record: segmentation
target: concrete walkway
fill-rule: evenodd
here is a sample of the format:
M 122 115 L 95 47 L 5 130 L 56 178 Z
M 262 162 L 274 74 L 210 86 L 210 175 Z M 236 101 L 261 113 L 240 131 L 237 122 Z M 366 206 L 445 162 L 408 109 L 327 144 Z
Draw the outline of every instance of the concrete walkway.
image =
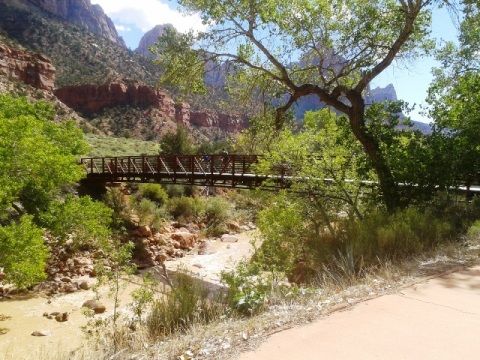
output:
M 432 279 L 405 289 L 396 294 L 384 296 L 361 303 L 348 310 L 334 313 L 312 324 L 278 333 L 273 335 L 255 351 L 243 354 L 239 360 L 287 360 L 299 359 L 303 360 L 340 359 L 414 359 L 431 360 L 451 359 L 459 360 L 480 359 L 480 266 Z

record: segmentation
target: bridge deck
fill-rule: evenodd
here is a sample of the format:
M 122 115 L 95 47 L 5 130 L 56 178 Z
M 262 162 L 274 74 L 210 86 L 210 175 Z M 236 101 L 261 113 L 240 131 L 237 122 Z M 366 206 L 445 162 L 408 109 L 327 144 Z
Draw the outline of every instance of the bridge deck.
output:
M 154 182 L 164 184 L 175 184 L 243 188 L 255 188 L 261 186 L 265 188 L 277 189 L 290 187 L 294 179 L 288 166 L 280 165 L 268 170 L 268 174 L 262 174 L 257 172 L 256 166 L 260 157 L 259 155 L 163 155 L 141 156 L 109 157 L 84 158 L 79 161 L 85 166 L 87 176 L 83 183 L 97 183 L 134 182 Z M 464 193 L 468 195 L 480 195 L 480 186 L 457 186 L 449 189 L 449 191 Z M 375 186 L 375 182 L 367 181 L 361 181 L 362 185 Z M 327 183 L 331 183 L 333 179 L 322 179 Z M 402 186 L 413 186 L 404 184 L 398 184 Z M 343 180 L 348 182 L 354 180 Z
M 289 179 L 291 178 L 285 169 L 280 167 L 267 176 L 255 173 L 255 167 L 258 162 L 258 155 L 159 155 L 157 156 L 138 156 L 91 158 L 82 158 L 81 162 L 85 167 L 87 174 L 86 183 L 128 182 L 154 182 L 168 184 L 178 183 L 205 186 L 239 187 L 250 188 L 258 187 L 268 179 L 272 180 L 269 187 L 285 187 L 290 183 Z

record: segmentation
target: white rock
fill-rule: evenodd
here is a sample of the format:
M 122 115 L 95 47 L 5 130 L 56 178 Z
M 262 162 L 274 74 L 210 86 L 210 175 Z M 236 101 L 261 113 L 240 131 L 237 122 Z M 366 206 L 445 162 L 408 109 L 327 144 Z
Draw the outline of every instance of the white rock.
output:
M 224 234 L 223 236 L 222 234 L 221 241 L 224 242 L 231 243 L 235 243 L 239 241 L 239 239 L 238 237 L 234 235 Z

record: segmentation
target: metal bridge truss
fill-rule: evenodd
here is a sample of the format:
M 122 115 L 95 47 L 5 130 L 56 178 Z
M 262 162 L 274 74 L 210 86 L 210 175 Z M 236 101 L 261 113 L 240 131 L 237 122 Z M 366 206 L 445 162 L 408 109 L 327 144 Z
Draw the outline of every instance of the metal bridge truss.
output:
M 89 183 L 142 182 L 153 182 L 165 184 L 186 184 L 202 186 L 210 186 L 244 188 L 253 188 L 261 185 L 279 188 L 289 186 L 291 178 L 285 169 L 277 169 L 274 174 L 260 175 L 255 173 L 255 166 L 258 161 L 258 155 L 160 155 L 158 156 L 138 156 L 116 157 L 82 158 L 81 162 L 85 167 L 87 176 L 84 182 Z M 266 183 L 267 179 L 273 180 Z

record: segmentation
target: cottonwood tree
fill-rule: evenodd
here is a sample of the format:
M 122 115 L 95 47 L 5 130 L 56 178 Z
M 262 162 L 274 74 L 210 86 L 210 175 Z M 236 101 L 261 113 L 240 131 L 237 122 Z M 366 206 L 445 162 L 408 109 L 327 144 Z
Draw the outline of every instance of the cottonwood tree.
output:
M 63 191 L 80 180 L 85 174 L 83 168 L 78 163 L 77 157 L 89 150 L 82 133 L 72 121 L 59 124 L 53 122 L 54 110 L 49 104 L 42 102 L 31 103 L 27 98 L 3 94 L 0 98 L 0 269 L 5 270 L 5 278 L 0 280 L 10 282 L 21 288 L 28 287 L 46 278 L 45 270 L 46 262 L 49 256 L 49 250 L 44 241 L 46 230 L 60 241 L 65 240 L 68 236 L 72 237 L 78 246 L 89 245 L 98 247 L 98 241 L 107 242 L 110 232 L 111 210 L 101 203 L 95 202 L 88 197 L 78 198 L 72 196 L 62 197 Z
M 235 71 L 256 84 L 265 84 L 271 98 L 280 104 L 277 109 L 276 127 L 281 129 L 284 115 L 301 96 L 316 95 L 322 102 L 347 116 L 351 132 L 360 143 L 377 175 L 384 204 L 389 211 L 395 210 L 401 203 L 395 177 L 387 163 L 379 142 L 371 132 L 365 118 L 366 106 L 364 96 L 371 81 L 396 60 L 411 60 L 429 50 L 432 45 L 428 38 L 433 0 L 229 0 L 225 1 L 209 0 L 180 0 L 179 4 L 187 11 L 198 12 L 208 27 L 207 32 L 183 34 L 168 32 L 159 41 L 159 61 L 164 67 L 164 74 L 160 82 L 176 85 L 185 91 L 202 89 L 206 61 L 230 61 Z
M 461 9 L 458 43 L 448 42 L 436 55 L 442 66 L 434 70 L 435 78 L 429 89 L 429 96 L 427 100 L 431 106 L 429 114 L 435 121 L 435 140 L 434 144 L 437 148 L 438 168 L 445 174 L 443 180 L 448 185 L 458 185 L 459 181 L 465 181 L 468 186 L 477 179 L 477 174 L 480 168 L 480 149 L 478 145 L 478 140 L 480 136 L 480 59 L 478 55 L 480 50 L 480 12 L 476 1 L 465 0 Z
M 57 124 L 53 122 L 54 110 L 49 104 L 42 102 L 31 103 L 24 97 L 16 97 L 6 94 L 0 96 L 0 215 L 15 202 L 21 202 L 26 211 L 33 214 L 46 210 L 48 204 L 63 187 L 74 184 L 84 176 L 84 170 L 78 165 L 77 156 L 85 153 L 88 149 L 82 134 L 73 121 Z

